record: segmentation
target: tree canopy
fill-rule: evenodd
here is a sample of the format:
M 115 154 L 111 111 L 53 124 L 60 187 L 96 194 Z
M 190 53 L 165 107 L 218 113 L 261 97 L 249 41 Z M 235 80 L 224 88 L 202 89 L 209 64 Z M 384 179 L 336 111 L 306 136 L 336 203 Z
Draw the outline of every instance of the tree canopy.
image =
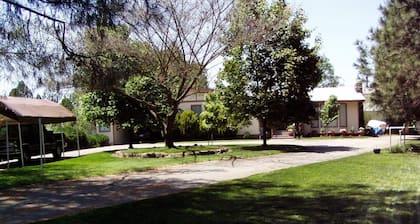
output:
M 31 90 L 29 88 L 25 83 L 24 81 L 19 81 L 18 85 L 10 91 L 9 96 L 21 97 L 32 98 L 33 98 L 33 94 Z
M 82 88 L 89 91 L 105 90 L 127 96 L 147 109 L 162 131 L 167 147 L 173 147 L 173 137 L 175 118 L 181 101 L 196 88 L 207 84 L 205 76 L 206 66 L 223 52 L 224 46 L 220 41 L 227 15 L 231 7 L 232 1 L 216 0 L 199 1 L 195 0 L 174 0 L 161 2 L 151 11 L 142 3 L 133 3 L 129 9 L 125 10 L 121 18 L 124 24 L 112 27 L 98 27 L 86 30 L 83 57 L 77 61 L 77 68 L 76 83 Z
M 205 110 L 200 114 L 200 129 L 207 131 L 213 136 L 215 132 L 220 134 L 224 133 L 228 131 L 232 131 L 236 133 L 238 129 L 244 126 L 249 124 L 249 119 L 246 115 L 245 117 L 240 114 L 230 113 L 224 104 L 218 92 L 211 92 L 205 96 L 206 103 L 204 106 Z
M 356 44 L 358 52 L 359 52 L 359 56 L 356 62 L 353 64 L 355 68 L 359 71 L 358 80 L 360 80 L 365 83 L 365 86 L 369 88 L 372 81 L 370 79 L 373 75 L 372 60 L 370 52 L 370 50 L 366 44 L 362 41 L 361 40 L 357 40 L 355 44 Z
M 226 37 L 226 41 L 229 48 L 223 70 L 219 76 L 217 83 L 217 88 L 225 105 L 231 113 L 241 114 L 245 117 L 257 117 L 263 126 L 263 144 L 266 145 L 266 134 L 269 124 L 278 123 L 286 123 L 292 121 L 303 121 L 307 119 L 310 111 L 314 111 L 308 93 L 320 82 L 322 72 L 319 66 L 320 58 L 317 54 L 317 47 L 310 47 L 306 40 L 310 34 L 303 26 L 306 20 L 301 11 L 292 11 L 284 1 L 275 1 L 269 5 L 265 0 L 253 1 L 247 1 L 241 0 L 236 3 L 234 12 L 231 18 L 230 29 Z
M 420 31 L 419 27 L 420 9 L 420 2 L 417 0 L 390 0 L 381 8 L 382 14 L 379 27 L 373 30 L 371 37 L 373 44 L 371 51 L 374 68 L 374 81 L 373 86 L 375 91 L 372 96 L 373 102 L 379 105 L 389 117 L 399 121 L 409 122 L 420 119 L 420 84 L 419 80 L 420 74 Z
M 334 68 L 332 64 L 331 64 L 329 60 L 326 56 L 322 56 L 320 59 L 320 64 L 319 66 L 322 72 L 322 76 L 321 81 L 318 85 L 318 87 L 322 88 L 327 87 L 336 87 L 341 85 L 340 79 L 342 79 L 339 76 L 335 75 Z
M 331 95 L 328 99 L 324 104 L 320 112 L 320 118 L 323 124 L 327 127 L 328 127 L 328 125 L 338 118 L 339 115 L 338 115 L 340 107 L 340 105 L 337 100 L 337 98 L 335 95 Z

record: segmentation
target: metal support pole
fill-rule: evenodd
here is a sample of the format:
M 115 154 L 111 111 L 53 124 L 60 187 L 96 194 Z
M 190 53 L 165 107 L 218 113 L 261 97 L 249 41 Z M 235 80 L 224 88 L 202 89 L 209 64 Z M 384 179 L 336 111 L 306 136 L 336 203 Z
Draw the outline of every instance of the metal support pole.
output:
M 19 147 L 21 154 L 21 158 L 22 168 L 24 165 L 24 159 L 23 152 L 23 148 L 22 143 L 23 145 L 21 130 L 21 125 L 19 121 L 18 126 L 19 142 Z
M 10 155 L 9 144 L 9 130 L 8 121 L 6 121 L 6 144 L 7 160 L 7 168 L 10 168 L 10 157 L 9 153 Z
M 389 150 L 391 153 L 391 149 L 393 148 L 391 148 L 392 144 L 391 140 L 392 142 L 392 138 L 391 131 L 392 130 L 389 126 L 389 138 L 390 136 L 389 145 Z
M 39 133 L 39 138 L 40 142 L 39 140 L 40 148 L 40 164 L 41 176 L 43 173 L 43 164 L 44 160 L 43 162 L 44 146 L 44 141 L 43 130 L 41 118 L 38 119 Z
M 77 122 L 75 122 L 76 126 L 76 131 L 77 143 L 78 157 L 80 157 L 80 147 L 79 136 L 79 132 Z
M 63 123 L 61 123 L 62 131 L 61 132 L 61 136 L 62 150 L 62 157 L 64 157 L 65 148 L 64 150 L 65 147 L 64 142 L 64 137 L 63 130 L 64 132 Z

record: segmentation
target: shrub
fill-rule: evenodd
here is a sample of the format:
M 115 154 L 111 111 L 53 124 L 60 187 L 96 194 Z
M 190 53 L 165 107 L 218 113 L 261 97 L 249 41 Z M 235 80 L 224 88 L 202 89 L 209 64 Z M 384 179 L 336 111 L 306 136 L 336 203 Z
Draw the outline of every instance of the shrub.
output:
M 243 135 L 243 138 L 246 139 L 250 138 L 251 135 L 250 132 L 246 131 Z
M 194 138 L 198 136 L 199 136 L 199 119 L 197 113 L 191 110 L 185 110 L 183 111 L 178 113 L 176 117 L 176 123 L 181 134 L 186 137 L 189 138 Z
M 109 141 L 109 140 L 108 136 L 101 134 L 89 134 L 88 136 L 87 134 L 87 139 L 89 146 L 94 147 L 96 147 L 108 145 Z
M 394 145 L 396 146 L 392 146 L 390 152 L 393 153 L 404 153 L 410 150 L 411 146 L 412 145 Z

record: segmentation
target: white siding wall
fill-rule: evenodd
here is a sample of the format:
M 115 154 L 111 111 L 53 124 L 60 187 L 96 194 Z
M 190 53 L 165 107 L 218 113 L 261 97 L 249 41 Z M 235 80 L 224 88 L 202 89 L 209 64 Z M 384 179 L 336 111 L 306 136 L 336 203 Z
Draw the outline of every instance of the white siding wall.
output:
M 109 144 L 112 145 L 122 144 L 126 144 L 128 139 L 128 135 L 126 131 L 122 129 L 118 129 L 116 125 L 112 124 L 111 124 L 109 128 L 109 131 L 101 131 L 99 127 L 96 128 L 96 132 L 99 134 L 102 134 L 108 136 L 109 140 Z
M 108 136 L 109 142 L 110 145 L 114 145 L 114 135 L 112 129 L 113 131 L 113 124 L 111 124 L 109 130 L 110 131 L 101 131 L 99 126 L 96 127 L 96 131 L 98 134 L 102 134 Z
M 251 120 L 251 124 L 249 126 L 241 128 L 238 132 L 237 134 L 239 135 L 243 135 L 244 133 L 248 132 L 251 134 L 249 135 L 258 136 L 260 135 L 259 121 L 255 118 L 252 118 Z
M 346 113 L 347 117 L 347 125 L 344 125 L 340 124 L 340 127 L 329 127 L 328 130 L 330 131 L 334 131 L 335 133 L 339 133 L 340 129 L 346 129 L 347 132 L 350 132 L 352 127 L 356 131 L 358 131 L 359 127 L 359 102 L 339 102 L 342 104 L 346 104 L 346 109 L 347 109 Z M 315 128 L 310 126 L 312 125 L 308 124 L 305 124 L 304 126 L 304 130 L 305 134 L 309 134 L 313 131 L 319 133 L 321 127 Z
M 356 132 L 359 128 L 359 103 L 357 102 L 351 102 L 347 103 L 347 132 L 349 132 L 353 126 Z
M 191 106 L 194 105 L 201 105 L 202 109 L 203 112 L 204 110 L 204 106 L 205 102 L 183 102 L 179 105 L 179 109 L 184 110 L 191 110 Z
M 201 105 L 202 112 L 203 110 L 204 112 L 205 96 L 206 93 L 197 93 L 188 96 L 180 103 L 179 108 L 179 109 L 184 110 L 191 110 L 191 106 L 194 105 Z

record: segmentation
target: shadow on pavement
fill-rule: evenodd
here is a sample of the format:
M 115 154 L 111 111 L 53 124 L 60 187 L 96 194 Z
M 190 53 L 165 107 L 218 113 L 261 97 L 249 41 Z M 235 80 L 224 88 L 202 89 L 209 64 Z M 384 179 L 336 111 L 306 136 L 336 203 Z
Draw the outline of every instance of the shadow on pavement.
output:
M 152 197 L 160 196 L 180 192 L 207 184 L 206 180 L 198 179 L 188 181 L 175 178 L 161 178 L 142 176 L 132 176 L 128 174 L 122 177 L 108 179 L 98 178 L 93 178 L 86 180 L 65 181 L 52 184 L 40 185 L 35 185 L 30 188 L 21 188 L 5 189 L 0 192 L 0 219 L 2 224 L 28 223 L 65 215 L 74 214 L 89 209 L 111 206 Z

